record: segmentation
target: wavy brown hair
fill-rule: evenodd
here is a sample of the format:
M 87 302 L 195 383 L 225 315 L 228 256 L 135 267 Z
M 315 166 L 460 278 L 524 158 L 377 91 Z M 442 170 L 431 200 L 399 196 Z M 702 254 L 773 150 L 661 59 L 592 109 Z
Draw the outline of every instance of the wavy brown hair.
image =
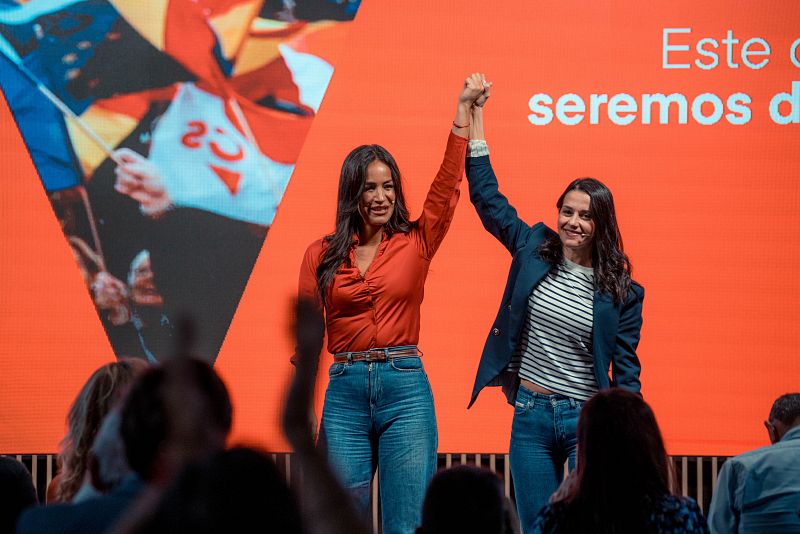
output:
M 657 507 L 661 499 L 675 493 L 673 468 L 666 452 L 662 436 L 652 409 L 639 395 L 617 388 L 600 391 L 588 400 L 581 410 L 577 430 L 577 468 L 552 497 L 552 506 L 563 509 L 563 522 L 559 522 L 559 532 L 570 533 L 594 532 L 599 533 L 612 533 L 629 532 L 646 533 L 654 531 L 649 522 L 649 513 Z
M 337 271 L 348 259 L 353 237 L 360 229 L 363 221 L 358 209 L 360 199 L 364 189 L 369 165 L 375 161 L 381 161 L 390 169 L 395 193 L 394 213 L 383 228 L 389 234 L 396 232 L 407 233 L 411 228 L 408 211 L 403 192 L 400 171 L 394 159 L 386 149 L 377 144 L 360 146 L 352 150 L 345 159 L 341 169 L 338 193 L 336 221 L 334 233 L 325 237 L 327 246 L 317 270 L 317 281 L 322 302 L 327 304 L 327 293 Z
M 58 502 L 68 502 L 75 496 L 82 484 L 87 470 L 89 451 L 102 422 L 110 410 L 121 398 L 138 375 L 148 367 L 147 363 L 140 359 L 125 359 L 104 365 L 95 371 L 81 389 L 71 407 L 67 417 L 68 432 L 61 443 L 61 452 L 59 456 L 59 463 L 61 470 L 55 497 Z
M 613 198 L 610 190 L 599 180 L 587 177 L 577 179 L 570 183 L 559 198 L 556 204 L 559 211 L 562 207 L 565 196 L 570 192 L 576 190 L 588 194 L 590 198 L 590 213 L 595 226 L 595 232 L 592 244 L 592 266 L 594 270 L 595 287 L 600 291 L 609 294 L 618 305 L 626 300 L 631 282 L 632 265 L 623 248 L 622 238 L 617 222 Z M 546 261 L 554 265 L 559 264 L 563 259 L 563 245 L 558 235 L 554 235 L 545 240 L 539 247 L 539 254 Z

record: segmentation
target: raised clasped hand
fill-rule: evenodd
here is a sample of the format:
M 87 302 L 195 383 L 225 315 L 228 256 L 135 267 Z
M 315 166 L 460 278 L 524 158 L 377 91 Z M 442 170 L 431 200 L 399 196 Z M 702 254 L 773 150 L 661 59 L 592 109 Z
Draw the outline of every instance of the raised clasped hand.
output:
M 481 73 L 473 73 L 466 78 L 464 82 L 464 86 L 460 95 L 459 96 L 459 103 L 471 105 L 483 105 L 488 97 L 488 94 L 485 94 L 487 90 L 491 87 L 491 83 L 486 82 L 485 74 Z M 481 100 L 480 104 L 477 103 Z

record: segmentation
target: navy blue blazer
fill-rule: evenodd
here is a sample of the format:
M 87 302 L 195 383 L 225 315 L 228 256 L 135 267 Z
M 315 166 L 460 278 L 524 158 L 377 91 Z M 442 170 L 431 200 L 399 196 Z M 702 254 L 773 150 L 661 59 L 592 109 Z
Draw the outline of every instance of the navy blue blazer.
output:
M 519 341 L 531 291 L 550 271 L 551 265 L 540 257 L 537 247 L 555 232 L 540 222 L 531 227 L 523 221 L 498 188 L 498 183 L 488 156 L 467 158 L 466 168 L 471 201 L 475 206 L 484 227 L 504 245 L 512 255 L 512 261 L 500 307 L 485 344 L 469 404 L 470 408 L 485 385 L 502 386 L 509 402 L 513 405 L 519 380 L 517 373 L 507 369 Z M 594 292 L 592 346 L 595 376 L 600 389 L 619 387 L 636 393 L 640 392 L 640 363 L 636 353 L 642 322 L 643 287 L 633 281 L 626 301 L 620 305 L 615 304 L 611 296 L 603 292 Z

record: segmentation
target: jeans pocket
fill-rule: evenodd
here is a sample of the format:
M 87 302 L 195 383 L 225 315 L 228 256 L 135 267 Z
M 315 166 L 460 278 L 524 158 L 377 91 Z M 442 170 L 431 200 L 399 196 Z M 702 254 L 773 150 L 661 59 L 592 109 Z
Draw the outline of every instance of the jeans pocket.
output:
M 337 377 L 345 373 L 346 366 L 344 363 L 333 363 L 329 369 L 329 378 Z
M 515 401 L 514 406 L 514 416 L 526 414 L 525 413 L 530 409 L 529 403 L 524 403 L 520 401 Z
M 417 357 L 409 357 L 407 358 L 391 358 L 390 363 L 392 369 L 402 372 L 423 372 L 423 365 L 421 359 Z

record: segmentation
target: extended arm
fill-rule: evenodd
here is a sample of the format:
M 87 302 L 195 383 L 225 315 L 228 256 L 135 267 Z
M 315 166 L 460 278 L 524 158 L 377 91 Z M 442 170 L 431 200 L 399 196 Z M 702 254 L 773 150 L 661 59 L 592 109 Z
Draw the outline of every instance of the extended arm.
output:
M 337 480 L 322 450 L 315 446 L 314 430 L 308 425 L 307 414 L 313 407 L 313 395 L 324 331 L 324 320 L 315 301 L 299 300 L 297 305 L 295 330 L 297 351 L 296 372 L 289 389 L 284 408 L 283 423 L 285 434 L 294 450 L 294 458 L 303 472 L 302 481 L 297 485 L 301 505 L 309 532 L 323 534 L 367 534 L 369 529 L 360 519 L 347 494 Z
M 317 276 L 317 269 L 319 264 L 322 251 L 322 247 L 319 246 L 319 242 L 315 242 L 308 247 L 305 253 L 300 269 L 298 285 L 298 300 L 309 303 L 315 307 L 316 311 L 324 317 L 324 310 L 321 296 L 318 289 Z M 299 354 L 297 351 L 290 359 L 291 363 L 296 365 Z
M 512 255 L 525 244 L 530 227 L 519 217 L 516 211 L 505 196 L 499 190 L 499 186 L 488 155 L 467 158 L 466 168 L 469 185 L 470 199 L 476 209 L 485 229 L 498 239 L 509 251 Z M 482 107 L 474 107 L 472 111 L 472 120 L 470 134 L 471 139 L 478 140 L 484 140 L 484 120 Z
M 479 97 L 483 90 L 483 74 L 471 74 L 466 80 L 458 99 L 456 112 L 444 157 L 442 163 L 425 200 L 422 213 L 417 223 L 420 235 L 420 243 L 422 254 L 428 259 L 432 258 L 444 238 L 449 227 L 459 198 L 459 186 L 463 176 L 468 134 L 470 125 L 470 110 L 474 101 Z

